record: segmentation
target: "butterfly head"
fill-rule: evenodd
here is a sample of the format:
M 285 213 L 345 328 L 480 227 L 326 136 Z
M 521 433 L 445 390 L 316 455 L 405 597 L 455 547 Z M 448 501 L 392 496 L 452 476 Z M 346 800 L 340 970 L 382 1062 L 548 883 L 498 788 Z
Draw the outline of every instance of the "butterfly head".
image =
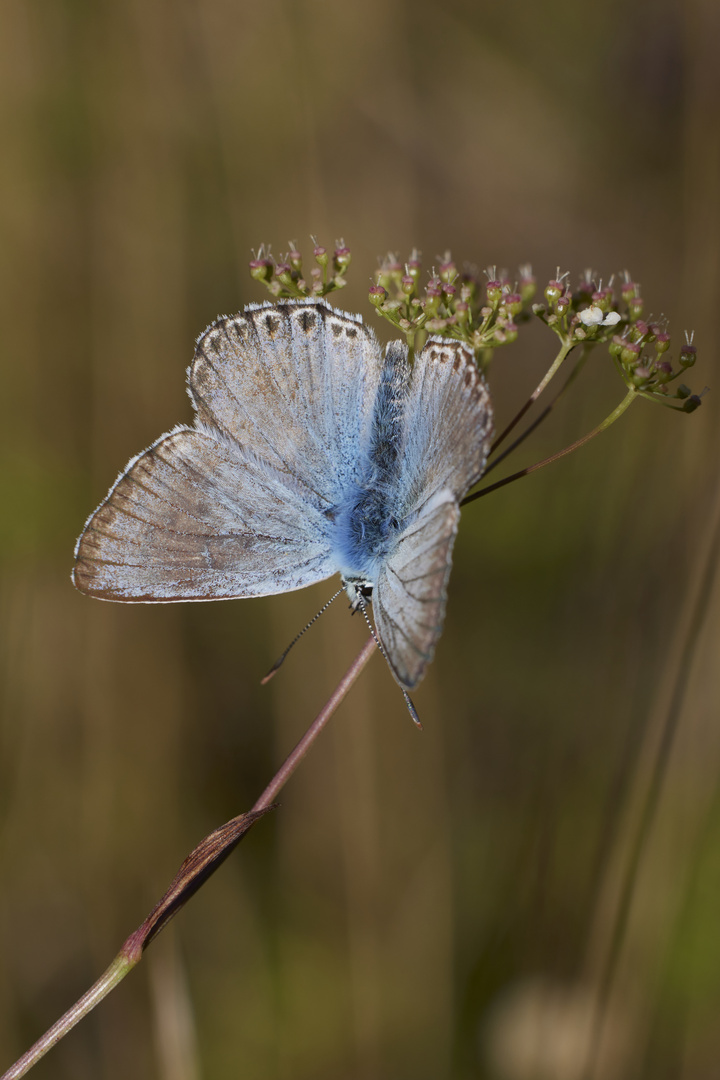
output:
M 351 604 L 351 610 L 354 612 L 368 603 L 372 601 L 373 583 L 365 579 L 357 578 L 345 578 L 343 575 L 342 580 L 343 586 Z

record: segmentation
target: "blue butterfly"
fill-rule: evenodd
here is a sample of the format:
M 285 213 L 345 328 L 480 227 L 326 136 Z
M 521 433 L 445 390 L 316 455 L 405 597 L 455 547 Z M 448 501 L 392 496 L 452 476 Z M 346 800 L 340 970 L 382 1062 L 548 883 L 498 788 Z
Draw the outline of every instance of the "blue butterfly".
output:
M 249 306 L 238 316 L 219 318 L 199 337 L 187 385 L 196 415 L 194 427 L 178 426 L 130 461 L 98 509 L 89 518 L 77 544 L 73 581 L 80 591 L 105 600 L 137 602 L 199 601 L 268 595 L 302 588 L 338 574 L 354 608 L 372 602 L 377 634 L 393 674 L 403 690 L 414 688 L 423 676 L 442 630 L 452 551 L 460 514 L 459 502 L 483 472 L 493 430 L 489 391 L 469 349 L 461 343 L 431 336 L 410 366 L 405 345 L 395 341 L 383 349 L 360 317 L 334 309 L 321 299 Z

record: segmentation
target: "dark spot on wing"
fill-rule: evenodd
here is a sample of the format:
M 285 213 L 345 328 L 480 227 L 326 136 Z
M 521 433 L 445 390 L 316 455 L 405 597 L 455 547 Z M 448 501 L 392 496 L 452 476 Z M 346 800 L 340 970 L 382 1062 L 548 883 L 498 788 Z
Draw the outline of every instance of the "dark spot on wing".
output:
M 352 339 L 357 338 L 357 329 L 354 327 L 347 327 L 347 336 Z
M 265 317 L 265 324 L 268 334 L 271 338 L 275 335 L 280 325 L 280 321 L 275 315 L 268 313 Z
M 337 338 L 341 335 L 343 328 L 340 323 L 334 322 L 331 325 L 333 336 Z
M 221 350 L 221 332 L 225 328 L 221 326 L 215 326 L 206 334 L 200 345 L 203 351 L 213 352 L 211 353 L 219 354 Z
M 299 323 L 302 329 L 305 333 L 309 333 L 314 327 L 317 321 L 315 312 L 305 310 L 300 312 L 299 319 Z
M 243 319 L 237 318 L 232 321 L 231 326 L 235 333 L 237 340 L 244 343 L 247 337 L 248 323 Z

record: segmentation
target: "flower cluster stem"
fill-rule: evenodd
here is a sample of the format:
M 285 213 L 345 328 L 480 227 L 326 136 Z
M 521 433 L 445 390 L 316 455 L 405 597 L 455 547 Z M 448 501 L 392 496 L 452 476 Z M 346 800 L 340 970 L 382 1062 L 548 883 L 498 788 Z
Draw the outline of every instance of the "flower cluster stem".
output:
M 501 433 L 495 438 L 489 453 L 493 454 L 529 410 L 548 385 L 564 361 L 577 343 L 573 342 L 565 342 L 543 378 L 520 410 Z
M 463 506 L 512 482 L 537 471 L 582 447 L 593 438 L 604 431 L 622 415 L 639 395 L 635 388 L 631 388 L 613 411 L 598 425 L 591 431 L 565 448 L 548 457 L 474 493 L 465 498 L 459 505 Z

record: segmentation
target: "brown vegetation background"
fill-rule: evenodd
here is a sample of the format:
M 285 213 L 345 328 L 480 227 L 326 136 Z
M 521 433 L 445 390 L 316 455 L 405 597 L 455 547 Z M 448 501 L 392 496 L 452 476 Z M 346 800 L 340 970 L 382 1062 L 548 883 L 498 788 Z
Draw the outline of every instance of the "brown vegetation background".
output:
M 419 736 L 381 659 L 375 659 L 269 818 L 262 821 L 111 997 L 36 1069 L 36 1077 L 100 1080 L 405 1080 L 715 1080 L 720 1056 L 720 836 L 719 597 L 713 593 L 654 810 L 631 857 L 653 777 L 672 677 L 719 494 L 717 373 L 720 218 L 720 21 L 714 0 L 509 3 L 246 0 L 5 0 L 0 25 L 2 408 L 0 835 L 0 1068 L 11 1062 L 96 978 L 165 888 L 184 855 L 206 832 L 250 806 L 364 642 L 364 626 L 335 604 L 266 689 L 258 678 L 329 593 L 330 584 L 283 597 L 220 604 L 136 607 L 97 603 L 74 592 L 69 579 L 74 539 L 126 460 L 176 423 L 191 418 L 183 377 L 196 335 L 216 316 L 264 297 L 246 274 L 251 247 L 344 238 L 354 252 L 350 286 L 339 302 L 378 322 L 365 297 L 378 254 L 420 246 L 429 264 L 446 249 L 481 266 L 532 261 L 541 283 L 561 269 L 632 270 L 653 314 L 667 313 L 676 336 L 693 327 L 701 351 L 692 389 L 714 388 L 692 418 L 639 402 L 606 436 L 552 468 L 466 508 L 457 545 L 446 628 L 434 665 L 415 699 L 426 728 Z M 605 416 L 624 390 L 599 350 L 572 396 L 516 460 L 517 467 L 564 445 Z M 492 380 L 499 423 L 513 414 L 553 357 L 555 340 L 538 324 L 496 356 Z

